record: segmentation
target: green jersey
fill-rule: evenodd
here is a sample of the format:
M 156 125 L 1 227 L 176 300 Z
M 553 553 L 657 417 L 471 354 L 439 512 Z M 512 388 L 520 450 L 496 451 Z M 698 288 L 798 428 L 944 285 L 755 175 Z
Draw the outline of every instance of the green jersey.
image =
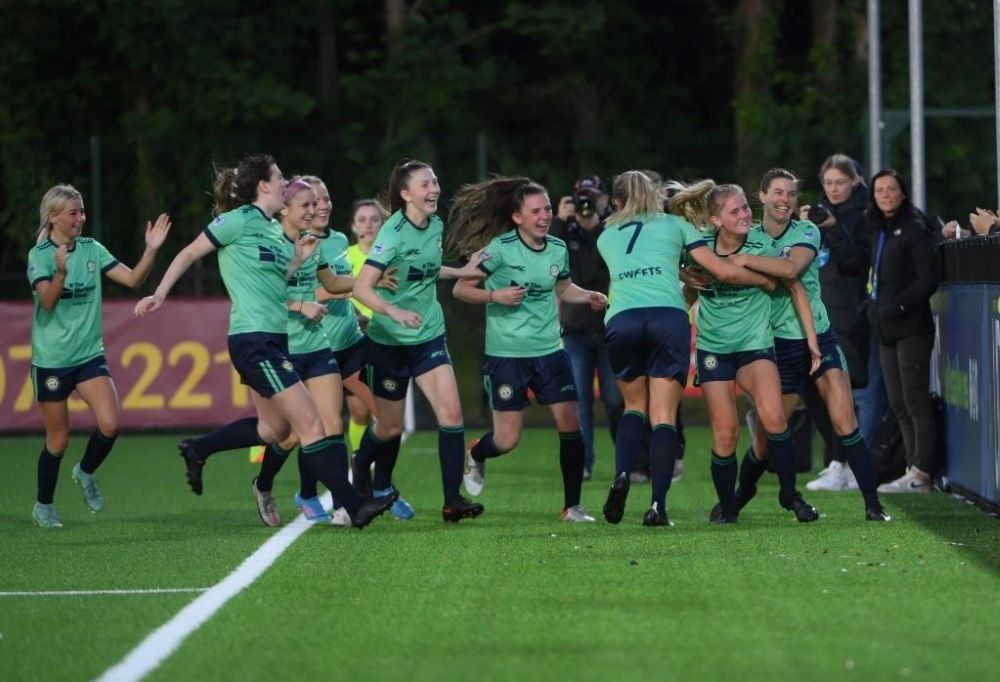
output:
M 517 307 L 488 302 L 486 318 L 486 355 L 499 357 L 539 357 L 559 350 L 561 345 L 555 289 L 557 282 L 570 278 L 567 244 L 558 238 L 547 236 L 543 245 L 537 249 L 524 242 L 518 230 L 514 229 L 495 238 L 485 248 L 489 258 L 478 266 L 489 275 L 485 283 L 486 290 L 491 291 L 514 286 L 525 289 L 525 296 Z
M 292 354 L 305 354 L 327 349 L 329 346 L 322 322 L 310 320 L 298 310 L 288 310 L 287 317 L 288 351 Z M 316 290 L 319 286 L 318 271 L 329 267 L 318 247 L 316 252 L 302 264 L 287 282 L 286 301 L 316 302 Z M 285 253 L 288 260 L 294 259 L 295 242 L 283 232 Z
M 678 270 L 682 252 L 705 245 L 705 237 L 692 225 L 680 217 L 665 214 L 649 215 L 623 224 L 608 224 L 598 239 L 598 249 L 610 272 L 609 308 L 606 314 L 606 322 L 620 312 L 636 308 L 673 307 L 682 310 L 688 309 L 679 285 Z
M 814 258 L 799 278 L 807 292 L 812 310 L 813 319 L 817 334 L 827 331 L 831 326 L 825 306 L 821 299 L 821 289 L 818 274 L 819 267 L 815 255 L 819 251 L 821 240 L 819 228 L 809 221 L 801 221 L 792 219 L 782 234 L 774 239 L 780 257 L 787 258 L 794 247 L 804 247 L 813 251 Z M 793 302 L 790 291 L 785 286 L 780 286 L 774 291 L 769 293 L 771 300 L 771 323 L 774 336 L 783 339 L 806 339 L 806 333 Z M 768 236 L 761 225 L 757 225 L 751 232 Z
M 220 215 L 205 228 L 205 234 L 218 249 L 219 268 L 231 301 L 229 334 L 256 332 L 286 334 L 288 321 L 286 290 L 286 274 L 290 257 L 281 225 L 269 218 L 255 205 L 246 205 Z
M 437 298 L 436 286 L 442 262 L 443 221 L 436 215 L 430 216 L 428 225 L 422 228 L 418 227 L 407 218 L 404 211 L 400 210 L 393 214 L 381 228 L 365 263 L 383 270 L 397 267 L 398 289 L 394 292 L 384 289 L 375 290 L 382 299 L 401 308 L 421 315 L 423 322 L 419 328 L 413 329 L 405 327 L 384 314 L 374 313 L 368 328 L 368 336 L 374 341 L 388 345 L 411 345 L 427 342 L 445 333 L 444 316 Z
M 766 290 L 759 287 L 721 282 L 713 277 L 709 290 L 699 292 L 698 334 L 697 348 L 715 353 L 733 353 L 773 347 L 773 336 L 770 323 L 770 299 Z M 765 234 L 751 232 L 746 238 L 744 243 L 736 253 L 775 257 L 778 252 L 772 239 Z M 717 234 L 705 234 L 706 244 L 716 250 Z
M 336 352 L 347 348 L 360 340 L 363 336 L 358 323 L 354 306 L 349 299 L 327 299 L 326 304 L 328 314 L 321 320 L 330 348 Z M 323 258 L 330 266 L 337 276 L 353 276 L 352 264 L 348 257 L 348 241 L 346 236 L 337 231 L 327 230 L 326 234 L 320 237 L 319 250 Z
M 55 254 L 59 247 L 49 238 L 29 251 L 27 273 L 35 301 L 32 331 L 32 362 L 35 366 L 55 369 L 78 365 L 104 354 L 102 326 L 102 276 L 119 263 L 103 245 L 92 238 L 76 238 L 66 262 L 67 272 L 59 300 L 50 312 L 42 307 L 36 286 L 39 282 L 52 280 L 57 272 Z

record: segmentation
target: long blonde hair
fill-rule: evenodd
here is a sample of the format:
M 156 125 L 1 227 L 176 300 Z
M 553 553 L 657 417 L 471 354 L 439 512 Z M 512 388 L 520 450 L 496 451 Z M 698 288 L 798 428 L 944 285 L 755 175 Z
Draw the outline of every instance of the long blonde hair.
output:
M 51 228 L 50 214 L 61 212 L 69 201 L 76 200 L 82 202 L 82 195 L 74 186 L 67 184 L 58 184 L 49 189 L 43 197 L 39 207 L 39 226 L 36 241 L 37 245 L 49 239 Z
M 687 185 L 678 181 L 670 181 L 665 184 L 665 189 L 670 195 L 669 203 L 671 212 L 685 219 L 700 229 L 715 229 L 709 220 L 710 216 L 717 215 L 728 197 L 734 194 L 746 195 L 740 185 L 730 184 L 717 185 L 712 179 L 706 179 Z
M 630 170 L 620 174 L 614 179 L 612 190 L 617 207 L 617 211 L 607 218 L 607 223 L 623 224 L 640 216 L 654 216 L 663 212 L 662 196 L 656 183 L 644 172 L 637 170 Z

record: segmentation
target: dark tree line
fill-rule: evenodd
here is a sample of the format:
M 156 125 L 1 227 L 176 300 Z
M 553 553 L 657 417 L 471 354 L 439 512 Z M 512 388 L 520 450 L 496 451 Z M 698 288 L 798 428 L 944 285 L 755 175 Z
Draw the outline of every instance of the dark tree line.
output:
M 350 200 L 378 192 L 392 163 L 403 155 L 434 162 L 446 193 L 484 172 L 526 173 L 561 195 L 581 172 L 611 175 L 627 168 L 652 168 L 669 177 L 733 179 L 753 188 L 762 170 L 782 164 L 804 177 L 807 196 L 816 191 L 818 163 L 835 150 L 866 158 L 867 46 L 864 0 L 678 0 L 506 2 L 488 3 L 447 0 L 289 0 L 281 4 L 259 0 L 5 0 L 0 28 L 0 289 L 5 297 L 25 297 L 24 254 L 33 239 L 40 196 L 54 182 L 71 182 L 85 193 L 94 222 L 91 137 L 100 139 L 102 241 L 128 262 L 139 252 L 139 223 L 163 209 L 174 215 L 175 229 L 159 267 L 208 222 L 213 164 L 234 163 L 245 151 L 273 152 L 286 174 L 308 172 L 326 177 L 334 194 L 336 223 L 343 226 Z M 924 0 L 927 107 L 992 106 L 992 25 L 989 4 L 978 0 Z M 951 218 L 996 200 L 993 119 L 932 119 L 927 123 L 928 208 Z M 908 98 L 905 2 L 882 2 L 885 107 L 906 109 Z M 890 159 L 907 173 L 908 134 L 890 140 Z M 218 280 L 187 277 L 179 291 L 218 292 Z

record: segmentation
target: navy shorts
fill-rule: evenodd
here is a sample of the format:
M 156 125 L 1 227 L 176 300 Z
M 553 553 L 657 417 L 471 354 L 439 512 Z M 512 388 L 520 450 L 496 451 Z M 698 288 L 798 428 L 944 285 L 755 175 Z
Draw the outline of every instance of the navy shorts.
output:
M 367 362 L 367 337 L 363 337 L 345 349 L 333 351 L 335 357 L 343 377 L 349 377 L 355 373 L 363 369 Z
M 332 349 L 322 349 L 314 352 L 289 355 L 294 371 L 302 381 L 313 378 L 341 372 Z
M 803 394 L 807 382 L 819 377 L 831 369 L 840 369 L 847 372 L 849 368 L 833 328 L 817 336 L 822 357 L 820 367 L 814 375 L 810 376 L 811 354 L 805 339 L 796 340 L 775 338 L 775 347 L 776 359 L 781 380 L 783 394 Z
M 263 397 L 268 398 L 300 382 L 300 379 L 288 354 L 286 334 L 250 332 L 228 336 L 228 349 L 231 362 L 239 375 L 242 383 L 250 387 Z
M 687 313 L 671 306 L 642 309 L 630 309 L 616 314 L 607 323 L 605 335 L 610 363 L 618 379 L 630 381 L 640 376 L 672 378 L 685 385 L 688 377 L 690 361 L 691 328 Z
M 404 400 L 410 378 L 420 376 L 439 366 L 452 364 L 447 347 L 445 335 L 442 335 L 421 344 L 397 346 L 382 344 L 368 339 L 368 385 L 376 396 L 387 400 L 398 401 Z
M 483 368 L 483 385 L 489 397 L 491 409 L 497 411 L 522 411 L 528 404 L 528 388 L 534 391 L 538 404 L 547 405 L 578 400 L 571 366 L 566 352 L 561 349 L 538 358 L 516 358 L 487 356 Z
M 715 381 L 734 381 L 739 369 L 753 362 L 764 359 L 776 364 L 774 348 L 769 348 L 729 353 L 715 353 L 701 349 L 697 350 L 697 363 L 695 386 Z
M 78 365 L 64 368 L 44 368 L 32 365 L 32 376 L 36 400 L 40 402 L 60 402 L 67 399 L 77 385 L 95 377 L 105 376 L 111 377 L 105 356 L 101 355 Z

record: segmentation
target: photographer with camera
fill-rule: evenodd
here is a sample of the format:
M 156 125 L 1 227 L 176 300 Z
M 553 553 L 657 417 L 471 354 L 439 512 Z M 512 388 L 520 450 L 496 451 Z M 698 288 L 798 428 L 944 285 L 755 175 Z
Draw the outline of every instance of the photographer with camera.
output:
M 611 435 L 614 441 L 618 423 L 623 411 L 623 399 L 617 386 L 604 340 L 604 312 L 592 310 L 589 305 L 560 302 L 560 311 L 563 345 L 570 359 L 579 400 L 578 405 L 580 425 L 585 447 L 585 480 L 589 480 L 593 474 L 596 458 L 593 435 L 594 375 L 596 369 L 601 399 L 604 403 Z M 569 252 L 571 280 L 582 288 L 608 294 L 610 277 L 607 267 L 597 251 L 597 240 L 604 228 L 604 220 L 609 214 L 609 200 L 600 176 L 593 175 L 580 178 L 575 184 L 573 195 L 562 197 L 550 227 L 550 234 L 565 241 Z
M 887 400 L 869 325 L 862 306 L 867 297 L 867 281 L 871 259 L 869 231 L 864 217 L 869 197 L 859 163 L 844 154 L 833 154 L 822 163 L 819 176 L 824 191 L 816 204 L 801 206 L 800 218 L 809 220 L 821 229 L 822 241 L 817 260 L 823 302 L 845 357 L 862 435 L 866 442 L 871 443 L 875 426 L 887 408 Z M 832 459 L 817 479 L 806 485 L 809 490 L 843 490 L 856 488 L 854 477 L 838 447 L 822 403 L 816 395 L 805 396 L 811 414 L 826 442 L 831 444 Z

